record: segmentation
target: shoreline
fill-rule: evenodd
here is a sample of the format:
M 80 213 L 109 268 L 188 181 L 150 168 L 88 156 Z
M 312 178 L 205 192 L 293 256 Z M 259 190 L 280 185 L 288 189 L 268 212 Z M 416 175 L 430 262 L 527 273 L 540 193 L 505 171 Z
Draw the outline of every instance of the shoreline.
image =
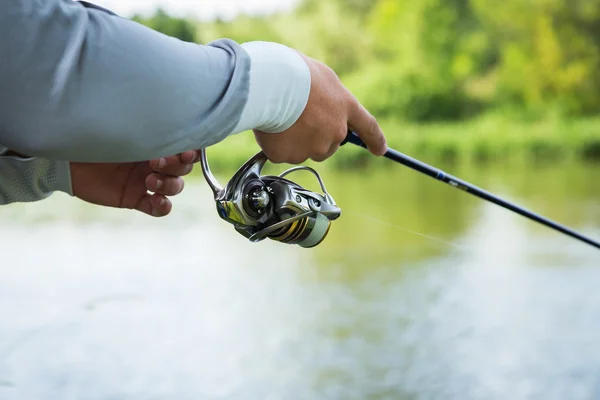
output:
M 456 123 L 412 124 L 389 120 L 380 122 L 388 140 L 388 146 L 428 163 L 447 165 L 465 164 L 470 165 L 502 165 L 507 164 L 533 165 L 569 162 L 600 163 L 600 118 L 532 122 L 521 122 L 502 119 L 481 118 L 477 120 Z M 242 132 L 208 149 L 209 164 L 216 169 L 236 169 L 260 150 L 251 132 Z M 333 169 L 378 167 L 380 160 L 372 156 L 364 149 L 350 145 L 346 145 L 327 161 L 319 164 L 309 161 L 305 163 Z

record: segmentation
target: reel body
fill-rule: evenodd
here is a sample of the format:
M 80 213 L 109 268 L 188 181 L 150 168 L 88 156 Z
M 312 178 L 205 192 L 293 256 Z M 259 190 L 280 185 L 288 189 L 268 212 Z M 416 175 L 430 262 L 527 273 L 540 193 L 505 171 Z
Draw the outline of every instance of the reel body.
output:
M 222 219 L 233 225 L 236 231 L 244 236 L 252 242 L 259 242 L 267 238 L 283 243 L 309 248 L 319 245 L 327 236 L 332 222 L 341 216 L 341 210 L 327 191 L 320 176 L 314 169 L 304 166 L 294 167 L 277 176 L 261 175 L 262 170 L 268 159 L 262 151 L 258 153 L 244 164 L 234 175 L 226 186 L 222 187 L 211 173 L 206 156 L 206 150 L 201 149 L 201 165 L 204 176 L 213 192 L 218 214 Z M 319 181 L 323 194 L 310 191 L 283 177 L 298 170 L 306 170 L 313 173 Z

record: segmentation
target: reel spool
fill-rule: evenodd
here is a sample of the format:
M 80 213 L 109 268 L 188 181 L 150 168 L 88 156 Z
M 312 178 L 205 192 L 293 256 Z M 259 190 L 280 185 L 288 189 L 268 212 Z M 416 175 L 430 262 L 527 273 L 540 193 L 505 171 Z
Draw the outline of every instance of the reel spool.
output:
M 233 225 L 236 231 L 255 243 L 268 239 L 309 249 L 318 245 L 327 237 L 332 222 L 340 217 L 341 210 L 327 191 L 319 174 L 312 168 L 305 166 L 294 167 L 277 176 L 262 176 L 261 172 L 268 159 L 262 151 L 258 153 L 244 164 L 234 175 L 226 186 L 222 188 L 211 172 L 208 163 L 205 149 L 201 149 L 201 165 L 204 176 L 214 195 L 218 216 Z M 312 192 L 285 178 L 289 173 L 306 169 L 315 175 L 324 194 Z

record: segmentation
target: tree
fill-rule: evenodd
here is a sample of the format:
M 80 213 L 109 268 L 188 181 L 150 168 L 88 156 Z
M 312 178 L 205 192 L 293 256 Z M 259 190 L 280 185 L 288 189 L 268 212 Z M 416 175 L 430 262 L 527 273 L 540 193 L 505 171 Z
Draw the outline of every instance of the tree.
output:
M 137 22 L 166 35 L 177 38 L 183 41 L 190 42 L 196 42 L 198 41 L 196 29 L 193 23 L 185 19 L 176 18 L 169 16 L 163 9 L 159 8 L 155 11 L 154 15 L 149 18 L 145 18 L 139 15 L 135 15 L 132 19 Z
M 600 15 L 600 2 L 596 0 L 507 0 L 495 3 L 492 7 L 486 0 L 472 0 L 473 7 L 479 18 L 484 21 L 489 32 L 495 37 L 499 47 L 500 58 L 498 63 L 499 83 L 498 101 L 514 103 L 532 110 L 542 110 L 553 104 L 558 111 L 568 115 L 579 115 L 597 112 L 600 101 L 600 30 L 598 22 Z

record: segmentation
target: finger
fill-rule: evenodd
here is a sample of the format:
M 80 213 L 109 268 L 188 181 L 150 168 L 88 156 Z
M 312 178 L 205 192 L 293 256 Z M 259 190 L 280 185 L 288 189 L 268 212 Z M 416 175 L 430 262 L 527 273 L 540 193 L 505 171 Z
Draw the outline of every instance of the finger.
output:
M 184 181 L 182 178 L 165 175 L 163 174 L 155 173 L 148 175 L 145 182 L 147 190 L 160 194 L 167 196 L 173 196 L 177 195 L 181 193 L 184 187 Z
M 155 172 L 175 177 L 182 177 L 187 175 L 191 173 L 194 167 L 194 164 L 175 164 L 173 165 L 169 165 L 163 168 L 156 171 Z
M 190 163 L 182 163 L 178 156 L 171 156 L 167 157 L 150 161 L 150 165 L 151 169 L 155 172 L 162 173 L 166 175 L 179 176 L 184 176 L 189 174 L 193 169 L 194 165 Z
M 201 156 L 200 151 L 193 150 L 174 155 L 160 158 L 156 159 L 150 161 L 150 165 L 153 170 L 157 172 L 165 172 L 165 169 L 170 170 L 174 167 L 178 168 L 182 165 L 190 166 L 196 163 L 200 160 Z M 187 171 L 191 171 L 191 169 L 186 169 Z
M 306 161 L 309 157 L 306 151 L 307 146 L 300 143 L 292 136 L 289 136 L 285 134 L 277 134 L 279 135 L 268 134 L 258 131 L 254 131 L 256 140 L 260 147 L 271 163 L 276 164 L 288 163 L 289 164 L 300 164 Z
M 357 134 L 367 146 L 370 152 L 379 156 L 384 155 L 387 151 L 387 142 L 383 132 L 376 120 L 355 98 L 352 99 L 348 121 L 348 127 Z
M 164 157 L 156 159 L 151 160 L 150 159 L 149 164 L 153 171 L 157 171 L 161 170 L 168 165 L 177 164 L 181 163 L 180 162 L 179 155 L 173 155 L 175 156 Z
M 323 162 L 332 157 L 339 148 L 340 144 L 336 142 L 337 143 L 332 143 L 326 152 L 318 153 L 320 154 L 314 154 L 309 158 L 312 160 L 316 162 Z
M 171 212 L 172 208 L 172 204 L 170 200 L 164 196 L 159 194 L 145 194 L 142 198 L 137 205 L 135 209 L 148 215 L 155 217 L 163 217 L 167 215 Z
M 185 164 L 192 164 L 196 163 L 200 160 L 201 156 L 201 152 L 197 150 L 191 150 L 193 151 L 188 151 L 180 154 L 179 156 L 182 163 Z
M 269 154 L 265 153 L 270 162 L 274 164 L 282 164 L 284 163 L 294 165 L 298 165 L 303 163 L 309 159 L 309 156 L 298 152 L 292 152 L 288 153 L 278 152 Z

